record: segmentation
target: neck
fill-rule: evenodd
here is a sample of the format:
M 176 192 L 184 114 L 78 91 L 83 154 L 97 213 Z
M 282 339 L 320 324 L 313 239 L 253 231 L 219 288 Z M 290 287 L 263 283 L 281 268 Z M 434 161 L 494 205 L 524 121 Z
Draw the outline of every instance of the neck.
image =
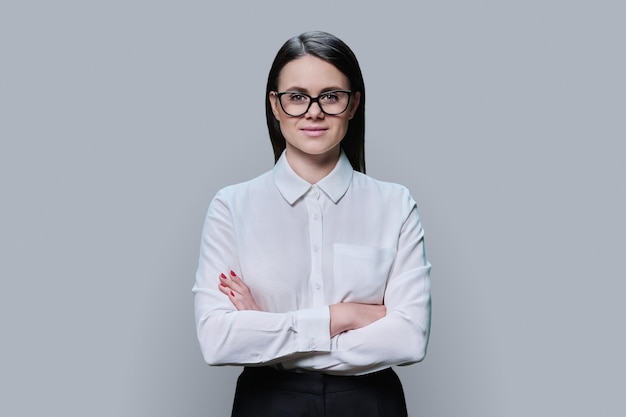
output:
M 286 151 L 286 158 L 290 166 L 296 174 L 313 185 L 330 173 L 335 167 L 339 158 L 340 152 L 340 148 L 338 145 L 334 150 L 318 155 L 314 155 L 306 154 L 294 148 L 289 147 Z

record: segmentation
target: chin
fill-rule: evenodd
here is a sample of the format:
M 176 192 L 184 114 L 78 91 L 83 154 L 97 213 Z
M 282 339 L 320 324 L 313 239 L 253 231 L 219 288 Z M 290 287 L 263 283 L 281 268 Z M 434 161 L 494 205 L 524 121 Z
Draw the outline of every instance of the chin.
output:
M 335 152 L 339 149 L 339 145 L 321 146 L 315 146 L 314 144 L 310 144 L 311 146 L 301 146 L 297 148 L 304 153 L 317 156 L 324 155 L 330 153 Z

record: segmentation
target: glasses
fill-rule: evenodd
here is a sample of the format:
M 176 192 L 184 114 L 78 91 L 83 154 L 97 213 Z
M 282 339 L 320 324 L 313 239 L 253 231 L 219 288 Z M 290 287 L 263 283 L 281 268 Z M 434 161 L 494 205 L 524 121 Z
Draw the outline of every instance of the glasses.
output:
M 312 104 L 317 102 L 322 112 L 325 114 L 333 116 L 344 113 L 348 107 L 352 91 L 348 90 L 335 90 L 324 92 L 317 97 L 312 97 L 305 93 L 294 91 L 276 92 L 281 107 L 286 114 L 293 117 L 301 116 L 308 112 Z

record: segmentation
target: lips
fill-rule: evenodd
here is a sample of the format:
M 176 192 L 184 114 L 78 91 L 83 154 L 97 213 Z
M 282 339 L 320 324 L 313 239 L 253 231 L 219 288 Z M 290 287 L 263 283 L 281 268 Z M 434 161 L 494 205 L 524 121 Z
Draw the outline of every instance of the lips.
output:
M 300 129 L 304 134 L 311 137 L 315 137 L 320 136 L 327 132 L 328 129 L 326 128 L 312 126 L 310 127 L 305 127 Z

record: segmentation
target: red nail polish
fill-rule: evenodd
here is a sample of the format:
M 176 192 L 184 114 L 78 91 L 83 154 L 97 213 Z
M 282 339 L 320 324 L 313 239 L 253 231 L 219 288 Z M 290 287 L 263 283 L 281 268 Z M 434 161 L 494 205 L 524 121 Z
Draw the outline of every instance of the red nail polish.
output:
M 221 282 L 220 281 L 220 285 L 223 287 L 227 287 L 227 285 L 225 283 Z
M 231 296 L 233 296 L 234 298 L 235 295 L 233 291 L 230 292 Z
M 236 276 L 236 273 L 234 271 L 230 270 L 230 275 L 232 276 Z
M 220 278 L 225 279 L 227 278 L 222 272 L 220 275 Z

